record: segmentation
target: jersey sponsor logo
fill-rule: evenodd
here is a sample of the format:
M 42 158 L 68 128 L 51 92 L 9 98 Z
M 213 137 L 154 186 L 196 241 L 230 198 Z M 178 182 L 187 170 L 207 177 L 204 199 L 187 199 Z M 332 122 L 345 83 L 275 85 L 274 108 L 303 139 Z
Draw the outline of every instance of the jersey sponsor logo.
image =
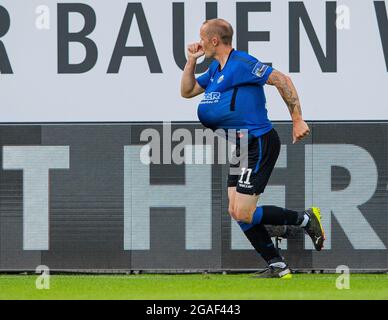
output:
M 261 78 L 263 77 L 268 68 L 268 66 L 260 62 L 258 62 L 255 66 L 252 71 L 253 74 L 258 77 Z
M 209 92 L 204 94 L 204 97 L 201 102 L 202 104 L 205 103 L 209 104 L 214 103 L 218 103 L 221 96 L 221 93 L 219 92 Z

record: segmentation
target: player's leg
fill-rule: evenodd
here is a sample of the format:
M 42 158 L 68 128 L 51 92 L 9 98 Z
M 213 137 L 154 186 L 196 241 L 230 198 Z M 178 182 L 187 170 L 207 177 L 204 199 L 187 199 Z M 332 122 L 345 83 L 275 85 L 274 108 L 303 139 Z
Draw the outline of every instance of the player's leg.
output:
M 267 134 L 252 141 L 249 145 L 247 157 L 248 157 L 248 168 L 242 169 L 240 176 L 228 176 L 229 212 L 234 219 L 237 220 L 242 230 L 255 249 L 265 260 L 269 266 L 268 271 L 260 275 L 264 277 L 282 277 L 290 274 L 290 270 L 274 245 L 264 224 L 283 225 L 299 225 L 303 226 L 308 223 L 310 217 L 306 214 L 274 206 L 267 206 L 257 207 L 259 196 L 264 190 L 274 167 L 280 151 L 280 141 L 275 129 Z
M 277 271 L 280 272 L 266 272 L 260 276 L 281 277 L 286 278 L 290 276 L 290 271 L 287 267 L 277 248 L 274 245 L 264 225 L 259 223 L 252 223 L 252 214 L 256 211 L 259 195 L 242 193 L 237 191 L 236 186 L 242 183 L 246 186 L 248 190 L 253 189 L 249 181 L 249 177 L 244 175 L 244 172 L 237 176 L 228 175 L 228 182 L 229 213 L 238 223 L 247 238 L 255 249 L 262 257 L 266 261 L 269 266 L 273 267 L 268 269 L 272 271 L 279 267 Z M 248 170 L 242 170 L 246 173 L 249 172 L 251 174 L 256 165 L 259 152 L 258 149 L 257 141 L 253 140 L 248 148 L 249 158 L 244 159 L 248 161 Z
M 291 225 L 303 227 L 313 241 L 315 247 L 318 251 L 322 249 L 325 238 L 324 232 L 320 220 L 320 213 L 318 208 L 312 208 L 299 212 L 285 208 L 274 206 L 257 206 L 255 195 L 263 193 L 270 177 L 278 157 L 280 150 L 280 140 L 276 131 L 273 130 L 259 138 L 250 145 L 248 150 L 249 154 L 248 166 L 250 171 L 244 170 L 238 180 L 236 189 L 237 193 L 234 201 L 235 205 L 233 210 L 237 220 L 244 223 L 251 224 L 276 225 Z
M 256 208 L 259 197 L 258 195 L 250 195 L 242 194 L 236 191 L 234 198 L 235 205 L 232 211 L 234 218 L 236 219 L 245 235 L 255 249 L 268 264 L 268 268 L 265 272 L 255 275 L 259 277 L 268 277 L 287 278 L 291 277 L 291 272 L 284 260 L 279 251 L 275 246 L 265 226 L 259 221 L 254 221 L 261 219 L 261 213 L 257 214 Z
M 246 236 L 254 247 L 261 255 L 269 266 L 266 272 L 256 275 L 260 277 L 274 277 L 287 278 L 291 277 L 291 272 L 278 250 L 274 245 L 270 236 L 265 226 L 265 222 L 275 222 L 275 224 L 285 224 L 286 218 L 289 222 L 294 223 L 293 218 L 297 219 L 304 216 L 289 210 L 271 206 L 258 207 L 259 194 L 263 193 L 276 162 L 280 151 L 280 140 L 275 130 L 272 131 L 263 136 L 253 140 L 249 145 L 248 150 L 248 168 L 241 171 L 238 181 L 234 198 L 234 206 L 232 211 L 235 218 Z
M 236 192 L 236 188 L 235 186 L 233 187 L 228 186 L 228 211 L 230 215 L 233 219 L 237 220 L 235 215 L 234 212 L 234 207 Z
M 283 258 L 280 256 L 279 251 L 275 247 L 264 225 L 259 224 L 257 225 L 248 224 L 243 222 L 238 221 L 235 210 L 236 206 L 236 196 L 240 197 L 242 195 L 236 192 L 236 187 L 237 183 L 240 176 L 232 175 L 228 175 L 228 197 L 229 201 L 228 210 L 231 217 L 236 220 L 239 225 L 247 238 L 250 242 L 258 254 L 262 256 L 263 258 L 269 265 L 274 263 L 283 262 Z M 247 202 L 252 210 L 256 207 L 259 196 L 249 196 L 245 195 L 243 202 Z M 287 272 L 282 275 L 286 277 Z M 240 198 L 238 201 L 241 202 Z

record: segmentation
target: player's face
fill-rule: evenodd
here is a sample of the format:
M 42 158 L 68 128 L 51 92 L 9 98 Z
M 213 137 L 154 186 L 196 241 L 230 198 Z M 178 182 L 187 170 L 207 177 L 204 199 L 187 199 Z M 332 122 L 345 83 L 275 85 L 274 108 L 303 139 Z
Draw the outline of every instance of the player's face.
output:
M 211 42 L 207 34 L 204 29 L 206 27 L 202 27 L 200 31 L 200 44 L 202 47 L 205 53 L 205 57 L 208 58 L 212 58 L 214 54 L 214 47 Z

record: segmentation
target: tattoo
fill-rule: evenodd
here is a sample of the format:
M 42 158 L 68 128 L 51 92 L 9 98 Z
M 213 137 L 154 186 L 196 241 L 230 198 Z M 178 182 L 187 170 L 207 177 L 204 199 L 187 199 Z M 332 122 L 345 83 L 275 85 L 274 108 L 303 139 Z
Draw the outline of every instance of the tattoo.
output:
M 302 115 L 302 113 L 299 98 L 296 89 L 293 84 L 291 80 L 286 76 L 280 72 L 275 69 L 271 74 L 268 79 L 267 84 L 276 86 L 280 94 L 287 105 L 291 116 L 295 114 L 298 115 Z

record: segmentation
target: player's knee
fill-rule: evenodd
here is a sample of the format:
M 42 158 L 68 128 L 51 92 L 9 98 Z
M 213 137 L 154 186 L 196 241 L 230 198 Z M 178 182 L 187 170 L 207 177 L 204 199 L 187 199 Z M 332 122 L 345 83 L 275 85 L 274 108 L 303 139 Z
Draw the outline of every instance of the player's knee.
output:
M 251 219 L 251 214 L 250 210 L 248 210 L 244 208 L 236 208 L 234 211 L 235 220 L 246 223 L 251 223 L 252 217 Z
M 237 220 L 233 206 L 230 205 L 228 209 L 228 211 L 231 217 L 235 220 Z

